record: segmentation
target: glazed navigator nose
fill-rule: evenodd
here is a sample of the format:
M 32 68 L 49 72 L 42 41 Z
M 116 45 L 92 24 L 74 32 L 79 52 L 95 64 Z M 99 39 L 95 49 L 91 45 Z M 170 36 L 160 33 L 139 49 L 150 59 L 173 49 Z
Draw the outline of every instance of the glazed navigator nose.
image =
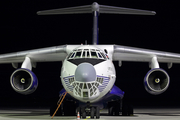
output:
M 83 63 L 79 64 L 75 71 L 75 80 L 81 82 L 91 82 L 96 80 L 96 72 L 93 65 L 89 63 Z

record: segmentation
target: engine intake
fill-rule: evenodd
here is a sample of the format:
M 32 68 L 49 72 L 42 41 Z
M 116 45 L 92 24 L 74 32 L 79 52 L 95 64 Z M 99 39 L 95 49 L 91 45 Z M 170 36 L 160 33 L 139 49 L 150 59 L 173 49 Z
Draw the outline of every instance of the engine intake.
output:
M 38 85 L 38 80 L 36 76 L 31 70 L 23 68 L 20 68 L 13 72 L 10 78 L 10 82 L 13 89 L 17 92 L 23 94 L 29 94 L 33 93 L 36 89 Z
M 166 71 L 160 68 L 154 68 L 156 69 L 151 69 L 146 75 L 144 79 L 144 82 L 145 88 L 147 91 L 148 92 L 151 94 L 156 95 L 160 94 L 167 90 L 168 86 L 169 86 L 170 80 L 169 76 Z

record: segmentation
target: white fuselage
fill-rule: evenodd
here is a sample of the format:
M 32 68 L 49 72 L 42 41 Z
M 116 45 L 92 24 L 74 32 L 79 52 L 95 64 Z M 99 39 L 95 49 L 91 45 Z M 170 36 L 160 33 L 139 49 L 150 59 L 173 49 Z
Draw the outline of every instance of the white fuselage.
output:
M 61 71 L 61 81 L 63 85 L 65 90 L 73 97 L 80 101 L 85 102 L 96 102 L 109 92 L 114 84 L 116 77 L 115 69 L 113 64 L 111 60 L 106 53 L 99 48 L 92 45 L 80 45 L 82 46 L 76 48 L 72 50 L 63 62 L 62 68 Z

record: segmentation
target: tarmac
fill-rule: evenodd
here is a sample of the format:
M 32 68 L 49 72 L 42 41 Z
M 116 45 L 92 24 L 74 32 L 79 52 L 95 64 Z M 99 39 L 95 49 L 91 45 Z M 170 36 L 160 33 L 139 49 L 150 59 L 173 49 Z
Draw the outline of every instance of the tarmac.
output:
M 101 115 L 99 120 L 142 120 L 140 119 L 145 120 L 180 120 L 180 108 L 134 108 L 134 116 L 108 116 L 107 114 L 107 110 L 101 110 Z M 43 120 L 52 120 L 50 115 L 49 114 L 49 109 L 29 109 L 7 108 L 2 109 L 1 107 L 0 112 L 0 120 Z M 57 120 L 76 120 L 77 118 L 77 116 L 56 116 L 52 119 Z M 86 119 L 83 120 L 91 120 L 89 115 Z

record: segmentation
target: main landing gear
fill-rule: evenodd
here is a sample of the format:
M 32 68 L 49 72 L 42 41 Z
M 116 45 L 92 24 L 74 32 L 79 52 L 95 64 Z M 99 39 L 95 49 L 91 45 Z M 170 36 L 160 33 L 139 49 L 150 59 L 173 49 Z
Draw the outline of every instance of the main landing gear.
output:
M 122 100 L 117 100 L 119 101 L 112 101 L 108 103 L 108 115 L 113 116 L 120 116 L 118 115 L 127 116 L 133 116 L 133 107 L 132 106 L 125 103 L 122 104 Z

